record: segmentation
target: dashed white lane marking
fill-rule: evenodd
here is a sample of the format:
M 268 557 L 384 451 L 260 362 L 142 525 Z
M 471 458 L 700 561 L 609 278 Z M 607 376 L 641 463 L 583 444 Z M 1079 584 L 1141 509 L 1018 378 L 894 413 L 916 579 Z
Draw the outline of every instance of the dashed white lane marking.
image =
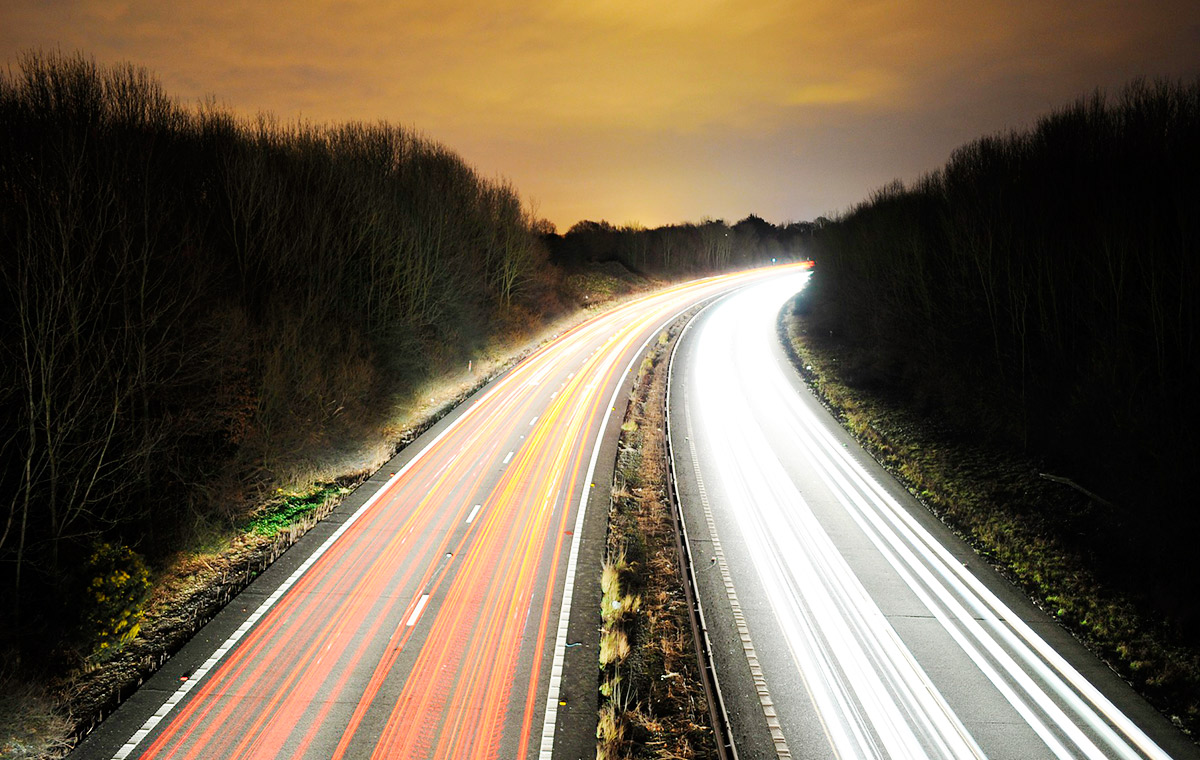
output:
M 476 504 L 473 508 L 466 520 L 468 524 L 472 523 L 474 519 L 480 511 L 482 504 Z
M 538 418 L 536 415 L 530 422 L 528 426 L 532 426 L 537 422 Z
M 428 601 L 430 594 L 423 594 L 406 623 L 408 627 L 415 625 Z
M 438 443 L 472 415 L 482 405 L 478 403 L 456 419 L 415 455 L 326 539 L 222 644 L 142 725 L 113 756 L 113 760 L 124 760 L 180 702 L 278 601 L 323 554 L 363 515 Z M 491 396 L 502 384 L 498 384 L 484 398 Z
M 514 451 L 510 451 L 506 456 L 503 461 L 503 464 L 508 464 L 511 460 L 514 455 Z

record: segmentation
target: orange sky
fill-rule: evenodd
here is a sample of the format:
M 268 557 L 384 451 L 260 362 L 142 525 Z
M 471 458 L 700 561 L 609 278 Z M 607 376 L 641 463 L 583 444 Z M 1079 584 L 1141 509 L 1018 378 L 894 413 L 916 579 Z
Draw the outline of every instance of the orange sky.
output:
M 432 0 L 425 2 L 308 2 L 201 0 L 134 0 L 130 2 L 0 0 L 0 56 L 11 65 L 24 48 L 86 52 L 102 63 L 126 60 L 147 66 L 183 101 L 210 96 L 241 112 L 269 111 L 284 119 L 393 121 L 449 145 L 487 176 L 505 176 L 561 231 L 583 218 L 654 225 L 712 217 L 735 221 L 753 212 L 775 223 L 842 211 L 893 178 L 911 179 L 942 164 L 954 147 L 982 134 L 1029 124 L 1033 118 L 1099 86 L 1113 89 L 1137 75 L 1193 78 L 1200 73 L 1200 4 L 1194 0 L 916 0 L 771 2 L 767 0 L 661 2 L 621 0 Z

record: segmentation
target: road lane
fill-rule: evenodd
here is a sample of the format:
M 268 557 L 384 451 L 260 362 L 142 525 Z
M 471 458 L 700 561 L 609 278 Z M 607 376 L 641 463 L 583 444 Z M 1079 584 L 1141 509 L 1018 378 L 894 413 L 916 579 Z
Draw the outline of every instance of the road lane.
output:
M 804 284 L 804 274 L 789 282 L 774 281 L 745 289 L 710 307 L 686 333 L 673 367 L 671 410 L 673 445 L 706 614 L 734 732 L 744 756 L 872 758 L 1052 757 L 1131 758 L 1197 757 L 1195 747 L 1075 641 L 980 561 L 857 447 L 802 386 L 778 344 L 774 322 L 780 306 Z
M 583 511 L 604 427 L 627 374 L 643 347 L 673 316 L 704 299 L 778 272 L 761 271 L 689 283 L 621 306 L 568 332 L 496 381 L 455 418 L 423 439 L 379 491 L 349 516 L 273 590 L 254 587 L 233 603 L 251 610 L 231 633 L 196 636 L 214 641 L 209 654 L 186 654 L 200 665 L 178 689 L 164 689 L 162 678 L 146 696 L 131 701 L 131 716 L 111 723 L 136 726 L 117 741 L 106 728 L 80 746 L 77 757 L 209 758 L 310 757 L 508 758 L 549 756 L 556 729 L 569 597 Z

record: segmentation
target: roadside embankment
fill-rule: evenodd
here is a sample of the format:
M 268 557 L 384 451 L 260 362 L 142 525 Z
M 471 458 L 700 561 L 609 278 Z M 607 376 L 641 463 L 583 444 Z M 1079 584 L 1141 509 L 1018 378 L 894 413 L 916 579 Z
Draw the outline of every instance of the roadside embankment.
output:
M 816 395 L 873 456 L 901 480 L 909 491 L 1100 657 L 1193 738 L 1200 727 L 1200 648 L 1152 610 L 1146 598 L 1123 593 L 1106 582 L 1095 553 L 1088 551 L 1089 537 L 1103 533 L 1116 508 L 1066 478 L 1044 471 L 1039 463 L 1016 451 L 986 444 L 938 414 L 920 413 L 890 397 L 879 386 L 857 381 L 856 367 L 869 360 L 825 330 L 815 330 L 795 299 L 780 313 L 780 336 L 798 370 Z
M 244 588 L 342 502 L 343 497 L 479 389 L 572 326 L 659 285 L 615 266 L 583 267 L 573 274 L 572 290 L 584 306 L 519 340 L 492 343 L 457 373 L 433 377 L 404 402 L 380 411 L 381 418 L 372 438 L 341 445 L 313 446 L 306 453 L 308 477 L 261 500 L 236 529 L 211 534 L 204 543 L 181 547 L 171 559 L 149 572 L 149 587 L 137 621 L 137 633 L 116 644 L 105 658 L 50 680 L 39 681 L 8 667 L 0 669 L 0 758 L 60 758 L 116 708 Z M 597 290 L 585 300 L 586 288 Z

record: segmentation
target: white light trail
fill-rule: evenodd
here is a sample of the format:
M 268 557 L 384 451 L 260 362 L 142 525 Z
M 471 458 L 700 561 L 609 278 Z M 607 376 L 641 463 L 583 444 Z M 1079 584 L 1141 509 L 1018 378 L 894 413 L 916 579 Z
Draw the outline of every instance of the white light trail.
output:
M 755 570 L 772 604 L 793 659 L 825 728 L 834 754 L 846 758 L 938 758 L 983 757 L 982 750 L 857 577 L 802 494 L 773 445 L 808 460 L 821 481 L 894 572 L 979 670 L 981 683 L 990 684 L 1043 743 L 1048 757 L 1168 758 L 1162 750 L 946 550 L 850 455 L 797 395 L 773 349 L 775 316 L 785 300 L 802 287 L 806 275 L 749 287 L 714 307 L 697 345 L 693 386 L 701 436 L 712 452 L 712 466 L 727 508 L 751 549 Z M 771 409 L 769 422 L 762 421 L 761 409 Z M 778 437 L 768 440 L 764 424 Z

